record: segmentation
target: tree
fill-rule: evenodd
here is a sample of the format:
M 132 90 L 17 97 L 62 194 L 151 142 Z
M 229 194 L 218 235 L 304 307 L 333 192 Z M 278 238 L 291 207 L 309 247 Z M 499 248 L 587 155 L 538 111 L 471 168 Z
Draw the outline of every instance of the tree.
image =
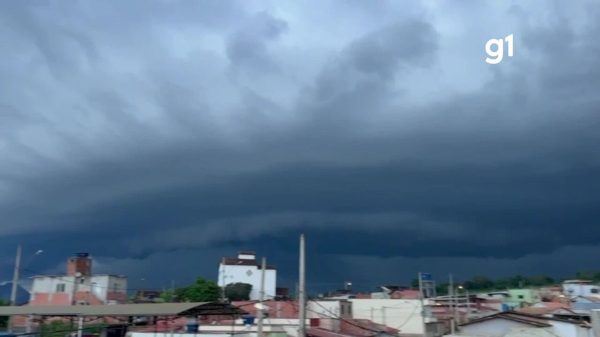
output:
M 69 323 L 60 320 L 50 321 L 52 322 L 42 324 L 40 328 L 40 336 L 47 337 L 64 337 L 71 332 L 76 331 L 73 326 Z
M 0 328 L 6 328 L 8 324 L 7 325 L 9 316 L 0 316 Z M 0 306 L 5 306 L 9 305 L 9 302 L 2 299 L 0 299 Z
M 250 293 L 252 289 L 252 285 L 245 283 L 230 283 L 225 288 L 225 296 L 231 301 L 246 301 L 250 299 Z
M 465 288 L 470 289 L 477 290 L 481 290 L 492 289 L 494 286 L 494 282 L 488 278 L 484 276 L 474 276 L 470 281 L 466 281 L 464 285 Z
M 181 302 L 206 302 L 215 301 L 219 299 L 220 293 L 220 288 L 215 282 L 206 280 L 202 278 L 198 278 L 195 283 L 187 287 L 179 288 L 175 290 L 175 295 L 176 301 Z
M 162 301 L 168 303 L 177 301 L 176 300 L 175 291 L 170 289 L 162 292 L 161 291 L 160 298 Z

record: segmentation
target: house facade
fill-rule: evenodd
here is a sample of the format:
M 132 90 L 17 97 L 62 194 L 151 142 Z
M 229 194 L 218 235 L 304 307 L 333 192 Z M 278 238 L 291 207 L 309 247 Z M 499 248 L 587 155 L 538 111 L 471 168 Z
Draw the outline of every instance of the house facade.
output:
M 90 305 L 118 303 L 125 303 L 127 300 L 127 277 L 120 275 L 96 274 L 92 274 L 92 260 L 87 253 L 81 253 L 69 258 L 67 265 L 67 275 L 42 275 L 34 276 L 30 296 L 29 305 Z
M 256 261 L 256 252 L 239 252 L 238 257 L 226 257 L 222 258 L 219 268 L 218 277 L 218 283 L 220 287 L 224 287 L 229 284 L 236 283 L 244 283 L 252 285 L 250 296 L 250 300 L 256 300 L 260 299 L 261 276 L 261 271 L 260 262 Z M 273 299 L 276 295 L 277 271 L 275 267 L 271 265 L 267 265 L 265 272 L 265 282 L 264 299 Z
M 591 325 L 584 321 L 570 320 L 511 312 L 504 312 L 471 321 L 460 326 L 460 334 L 466 336 L 503 337 L 514 336 L 516 331 L 521 331 L 520 336 L 545 335 L 551 335 L 557 337 L 594 337 L 594 332 Z M 526 329 L 527 333 L 523 333 Z
M 584 296 L 582 297 L 591 296 L 596 296 L 600 297 L 600 286 L 592 283 L 592 281 L 584 280 L 567 280 L 562 283 L 563 291 L 564 295 L 571 297 L 578 296 Z

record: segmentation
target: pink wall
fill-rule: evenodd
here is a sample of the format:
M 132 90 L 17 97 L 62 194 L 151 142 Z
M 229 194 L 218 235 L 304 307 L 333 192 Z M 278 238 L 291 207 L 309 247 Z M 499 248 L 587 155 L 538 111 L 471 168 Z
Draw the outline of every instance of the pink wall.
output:
M 41 305 L 39 306 L 48 305 L 71 305 L 70 294 L 64 293 L 34 293 L 33 300 L 29 302 L 29 305 Z M 77 292 L 75 297 L 77 301 L 87 301 L 91 305 L 98 305 L 105 303 L 99 299 L 93 294 L 90 292 Z M 109 300 L 116 300 L 123 303 L 126 301 L 126 295 L 121 293 L 109 293 Z
M 35 293 L 33 297 L 33 301 L 30 301 L 29 305 L 70 305 L 70 298 L 69 294 L 65 293 Z

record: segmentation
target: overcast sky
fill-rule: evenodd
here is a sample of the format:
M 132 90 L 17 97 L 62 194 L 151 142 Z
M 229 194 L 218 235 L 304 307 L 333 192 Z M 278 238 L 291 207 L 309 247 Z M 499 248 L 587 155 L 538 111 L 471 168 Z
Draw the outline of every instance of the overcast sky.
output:
M 173 280 L 182 285 L 200 275 L 216 280 L 219 258 L 242 249 L 256 251 L 278 266 L 281 284 L 292 286 L 297 275 L 297 234 L 307 233 L 309 284 L 313 290 L 340 287 L 345 279 L 363 288 L 410 281 L 419 270 L 431 272 L 440 280 L 450 271 L 462 278 L 483 273 L 490 276 L 545 273 L 560 277 L 582 269 L 600 269 L 597 258 L 600 253 L 600 5 L 594 1 L 135 1 L 39 1 L 0 1 L 0 239 L 0 274 L 9 279 L 16 243 L 24 243 L 26 268 L 35 272 L 62 272 L 67 255 L 84 250 L 94 255 L 97 271 L 128 274 L 132 287 L 161 287 Z M 514 34 L 514 56 L 496 65 L 485 64 L 485 42 Z M 45 255 L 28 258 L 38 249 L 45 249 Z

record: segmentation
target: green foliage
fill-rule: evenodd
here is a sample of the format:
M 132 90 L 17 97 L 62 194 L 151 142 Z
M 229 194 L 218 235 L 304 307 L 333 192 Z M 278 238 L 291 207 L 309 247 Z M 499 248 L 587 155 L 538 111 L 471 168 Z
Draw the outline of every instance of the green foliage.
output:
M 494 288 L 495 284 L 492 280 L 484 276 L 475 276 L 469 281 L 464 282 L 464 287 L 468 289 L 489 289 Z
M 70 323 L 58 320 L 47 323 L 42 324 L 40 330 L 40 337 L 64 337 L 68 335 L 72 331 L 76 330 Z
M 600 272 L 588 271 L 580 271 L 576 273 L 575 278 L 579 279 L 590 280 L 596 282 L 600 282 Z
M 8 324 L 7 325 L 9 316 L 0 316 L 0 328 L 6 328 Z M 0 299 L 0 306 L 5 306 L 9 305 L 9 302 L 2 299 Z
M 198 278 L 195 283 L 189 286 L 181 288 L 176 289 L 174 295 L 174 300 L 180 302 L 204 302 L 215 301 L 219 299 L 220 295 L 220 288 L 215 282 L 206 280 L 202 278 Z
M 164 291 L 160 294 L 160 299 L 164 302 L 168 303 L 175 302 L 176 300 L 175 293 L 174 291 L 169 289 Z
M 250 297 L 250 293 L 252 289 L 252 285 L 245 283 L 234 283 L 228 284 L 225 288 L 225 296 L 231 301 L 247 301 Z
M 470 291 L 484 291 L 503 290 L 519 288 L 551 286 L 561 282 L 545 275 L 540 275 L 528 276 L 517 275 L 509 277 L 493 280 L 483 276 L 476 276 L 462 283 L 458 282 L 456 285 L 461 285 L 466 289 Z M 448 294 L 448 283 L 442 283 L 437 285 L 436 290 L 438 294 L 443 295 Z M 600 282 L 600 273 L 598 273 L 598 279 Z M 580 273 L 579 273 L 576 275 L 585 275 Z
M 416 289 L 419 288 L 419 280 L 416 278 L 412 280 L 411 283 L 411 287 Z

